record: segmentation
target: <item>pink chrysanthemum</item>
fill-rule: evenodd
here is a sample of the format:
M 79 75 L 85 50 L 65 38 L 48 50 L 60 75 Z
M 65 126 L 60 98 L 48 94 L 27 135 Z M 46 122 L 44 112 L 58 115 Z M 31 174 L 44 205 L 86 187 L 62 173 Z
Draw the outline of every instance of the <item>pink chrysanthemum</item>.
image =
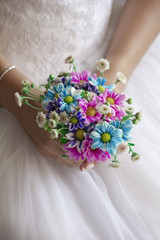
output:
M 78 151 L 76 146 L 71 148 L 72 147 L 68 147 L 69 144 L 68 143 L 63 146 L 65 151 L 66 151 L 65 154 L 70 157 L 70 158 L 75 160 L 77 162 L 80 160 L 85 160 L 84 155 L 83 157 L 83 153 Z
M 94 96 L 91 102 L 87 102 L 86 100 L 80 99 L 79 101 L 79 105 L 81 108 L 82 115 L 84 116 L 86 120 L 85 121 L 86 124 L 88 124 L 92 122 L 101 121 L 102 113 L 101 115 L 98 111 L 99 101 L 99 97 L 95 96 Z
M 101 94 L 100 93 L 100 97 L 102 97 L 103 98 L 105 102 L 109 102 L 111 106 L 111 107 L 118 106 L 124 107 L 124 101 L 126 97 L 124 94 L 119 94 L 112 91 L 113 92 L 108 91 L 110 90 L 106 88 L 104 92 Z
M 83 85 L 89 81 L 89 79 L 87 78 L 92 77 L 94 79 L 96 79 L 96 74 L 91 75 L 91 72 L 89 71 L 82 71 L 81 73 L 77 72 L 76 72 L 71 73 L 71 74 L 72 80 L 71 78 L 71 83 L 76 84 L 78 84 Z
M 88 137 L 86 137 L 88 138 L 83 141 L 83 148 L 82 150 L 86 160 L 88 161 L 86 162 L 91 162 L 93 161 L 98 162 L 102 161 L 105 162 L 106 160 L 111 158 L 110 154 L 107 151 L 105 152 L 98 148 L 94 149 L 91 148 L 91 147 L 93 140 Z
M 114 121 L 116 121 L 118 119 L 120 122 L 122 119 L 126 114 L 126 112 L 119 108 L 115 107 L 116 108 L 111 108 L 111 113 L 106 114 L 105 119 L 107 122 Z

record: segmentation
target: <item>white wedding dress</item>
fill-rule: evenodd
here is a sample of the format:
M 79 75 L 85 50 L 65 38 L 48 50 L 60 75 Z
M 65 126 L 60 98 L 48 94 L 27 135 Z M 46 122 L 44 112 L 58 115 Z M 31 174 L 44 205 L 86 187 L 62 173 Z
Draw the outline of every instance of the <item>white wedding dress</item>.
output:
M 0 109 L 0 240 L 7 240 L 144 240 L 160 240 L 160 234 L 160 146 L 160 123 L 160 108 L 159 93 L 160 83 L 159 79 L 160 73 L 160 36 L 158 36 L 153 43 L 133 73 L 125 92 L 129 97 L 133 97 L 136 110 L 142 109 L 144 115 L 143 120 L 133 131 L 133 140 L 136 144 L 136 151 L 140 153 L 142 157 L 140 161 L 134 163 L 130 161 L 130 157 L 127 153 L 120 156 L 122 167 L 118 169 L 109 168 L 107 163 L 102 163 L 89 171 L 81 172 L 78 167 L 71 169 L 59 164 L 54 160 L 41 155 L 26 134 L 14 116 L 4 109 Z M 37 83 L 44 83 L 50 73 L 56 74 L 65 69 L 63 61 L 71 53 L 74 57 L 78 70 L 87 69 L 94 71 L 94 63 L 96 59 L 104 56 L 118 17 L 124 5 L 124 1 L 100 0 L 54 0 L 21 0 L 1 0 L 0 7 L 0 51 L 15 65 L 31 79 Z

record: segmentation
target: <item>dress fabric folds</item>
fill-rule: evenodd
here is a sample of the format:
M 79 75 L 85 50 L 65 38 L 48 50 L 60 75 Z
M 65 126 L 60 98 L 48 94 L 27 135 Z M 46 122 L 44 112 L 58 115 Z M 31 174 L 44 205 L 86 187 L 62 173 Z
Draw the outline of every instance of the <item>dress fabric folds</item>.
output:
M 160 46 L 160 36 L 159 34 L 142 59 L 132 75 L 125 91 L 126 96 L 133 97 L 135 110 L 143 110 L 143 120 L 133 131 L 133 140 L 136 145 L 136 150 L 142 157 L 138 162 L 131 162 L 130 157 L 127 153 L 120 155 L 119 159 L 122 163 L 121 168 L 115 169 L 108 167 L 109 162 L 101 163 L 89 171 L 83 172 L 76 168 L 68 168 L 58 163 L 54 160 L 41 155 L 24 131 L 16 118 L 4 109 L 0 109 L 0 239 L 5 240 L 97 240 L 160 240 L 159 228 L 160 224 L 160 182 L 159 178 L 160 172 L 160 150 L 159 146 L 160 140 L 159 124 L 160 108 L 159 94 L 160 84 Z M 50 73 L 56 74 L 65 69 L 63 61 L 70 53 L 74 56 L 78 71 L 87 70 L 94 71 L 95 60 L 104 56 L 120 13 L 126 1 L 99 0 L 78 0 L 74 1 L 68 0 L 57 1 L 41 0 L 16 1 L 8 0 L 1 0 L 0 15 L 0 50 L 8 59 L 37 84 L 45 82 Z

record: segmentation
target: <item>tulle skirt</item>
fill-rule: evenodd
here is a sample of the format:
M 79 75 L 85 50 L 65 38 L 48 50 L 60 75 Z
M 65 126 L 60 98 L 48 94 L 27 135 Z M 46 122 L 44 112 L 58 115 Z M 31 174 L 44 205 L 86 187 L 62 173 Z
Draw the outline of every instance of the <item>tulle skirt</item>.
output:
M 160 140 L 159 124 L 160 108 L 159 93 L 160 83 L 159 79 L 160 73 L 160 69 L 159 65 L 160 59 L 160 36 L 158 36 L 134 72 L 125 91 L 126 95 L 133 97 L 135 110 L 143 110 L 143 120 L 133 131 L 133 141 L 136 145 L 136 150 L 141 156 L 141 160 L 134 162 L 130 161 L 130 156 L 126 153 L 120 156 L 119 159 L 122 163 L 121 168 L 115 169 L 108 167 L 108 162 L 100 164 L 86 172 L 81 172 L 78 167 L 71 169 L 59 164 L 53 159 L 48 158 L 40 154 L 17 121 L 15 117 L 3 109 L 0 109 L 0 224 L 0 239 L 25 240 L 83 240 L 160 240 L 160 234 L 159 228 L 160 224 L 160 183 L 159 179 L 160 171 L 160 160 L 159 162 L 160 150 L 159 146 Z

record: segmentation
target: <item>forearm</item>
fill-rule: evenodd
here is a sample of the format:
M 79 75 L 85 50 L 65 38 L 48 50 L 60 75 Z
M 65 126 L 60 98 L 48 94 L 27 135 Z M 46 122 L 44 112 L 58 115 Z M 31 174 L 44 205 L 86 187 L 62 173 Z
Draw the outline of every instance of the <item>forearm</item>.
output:
M 105 73 L 108 79 L 113 79 L 109 82 L 111 83 L 115 81 L 114 77 L 117 71 L 121 71 L 128 77 L 129 77 L 144 54 L 160 30 L 160 0 L 154 0 L 152 1 L 148 0 L 128 0 L 125 5 L 112 38 L 110 45 L 107 52 L 106 57 L 110 62 L 111 66 L 109 71 Z
M 19 112 L 19 108 L 16 103 L 14 97 L 14 93 L 18 91 L 19 92 L 20 92 L 22 88 L 22 84 L 21 83 L 22 81 L 27 79 L 28 80 L 26 76 L 23 74 L 17 69 L 14 69 L 10 71 L 6 73 L 6 74 L 2 79 L 0 82 L 0 104 L 6 108 L 9 111 L 15 115 Z M 4 71 L 4 70 L 12 65 L 7 59 L 0 54 L 0 76 Z

